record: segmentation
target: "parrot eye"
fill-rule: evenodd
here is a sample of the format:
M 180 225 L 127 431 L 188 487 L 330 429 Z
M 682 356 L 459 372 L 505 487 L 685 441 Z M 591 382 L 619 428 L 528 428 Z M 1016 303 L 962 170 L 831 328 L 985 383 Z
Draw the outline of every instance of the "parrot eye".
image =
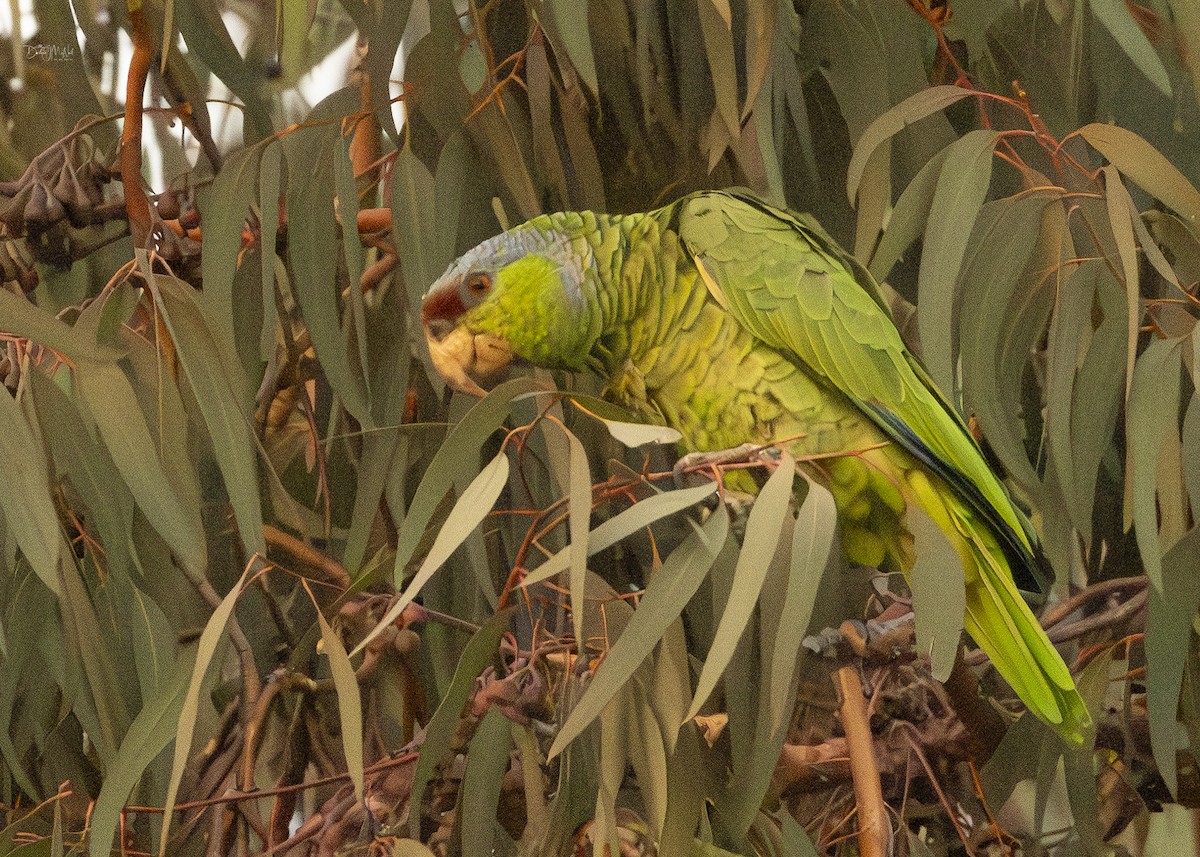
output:
M 492 283 L 489 275 L 482 272 L 478 272 L 469 276 L 465 284 L 467 290 L 472 296 L 481 297 L 487 294 L 490 290 Z

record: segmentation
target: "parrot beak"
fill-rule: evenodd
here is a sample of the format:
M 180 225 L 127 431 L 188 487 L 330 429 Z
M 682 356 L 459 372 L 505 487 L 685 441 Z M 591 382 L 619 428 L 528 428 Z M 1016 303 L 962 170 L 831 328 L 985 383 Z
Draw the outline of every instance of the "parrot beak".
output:
M 479 384 L 495 380 L 512 362 L 514 356 L 506 340 L 484 333 L 473 333 L 465 326 L 458 326 L 446 333 L 436 323 L 426 323 L 423 327 L 434 367 L 446 382 L 455 390 L 480 397 L 486 396 L 486 390 Z

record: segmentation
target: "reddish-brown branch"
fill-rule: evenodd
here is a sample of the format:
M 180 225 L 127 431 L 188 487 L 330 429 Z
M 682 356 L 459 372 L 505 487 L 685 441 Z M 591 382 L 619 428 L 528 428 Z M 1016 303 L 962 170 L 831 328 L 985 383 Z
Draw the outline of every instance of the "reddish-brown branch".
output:
M 857 809 L 859 833 L 859 853 L 864 857 L 885 857 L 889 852 L 890 826 L 887 816 L 862 687 L 855 663 L 842 665 L 835 673 L 835 679 L 841 698 L 841 717 L 846 739 Z
M 350 776 L 348 771 L 323 778 L 287 786 L 258 790 L 251 792 L 235 792 L 218 797 L 184 803 L 176 803 L 171 810 L 176 813 L 190 810 L 241 802 L 307 790 L 348 780 Z M 364 768 L 364 773 L 369 774 L 416 761 L 419 752 L 410 752 L 402 755 L 373 764 Z M 147 806 L 125 806 L 125 812 L 141 812 L 155 814 L 163 813 L 163 807 Z
M 318 550 L 310 546 L 293 536 L 271 525 L 265 525 L 263 529 L 264 538 L 269 547 L 285 552 L 299 563 L 314 571 L 319 579 L 333 584 L 343 591 L 349 588 L 351 581 L 348 573 L 342 565 Z
M 148 199 L 141 182 L 143 98 L 153 50 L 149 26 L 143 11 L 138 7 L 130 12 L 132 30 L 133 52 L 127 75 L 127 81 L 124 124 L 121 138 L 120 169 L 124 190 L 125 207 L 135 248 L 145 248 L 152 229 L 152 222 Z

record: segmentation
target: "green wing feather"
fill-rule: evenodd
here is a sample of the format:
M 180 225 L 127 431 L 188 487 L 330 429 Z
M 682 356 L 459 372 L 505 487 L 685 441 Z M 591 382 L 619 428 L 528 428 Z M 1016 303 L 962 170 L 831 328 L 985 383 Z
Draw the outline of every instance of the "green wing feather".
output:
M 989 467 L 964 423 L 905 346 L 872 278 L 811 220 L 772 207 L 753 197 L 726 192 L 697 195 L 682 200 L 677 215 L 681 239 L 706 281 L 721 292 L 716 297 L 743 327 L 771 346 L 793 354 L 846 395 L 888 435 L 955 488 L 992 525 L 1020 575 L 1034 583 L 1042 578 L 1026 523 Z
M 697 194 L 680 201 L 672 215 L 681 240 L 715 299 L 745 328 L 765 343 L 798 359 L 797 363 L 844 393 L 884 432 L 945 483 L 944 488 L 916 474 L 907 479 L 914 496 L 959 546 L 968 578 L 966 627 L 1031 709 L 1076 744 L 1090 718 L 1068 670 L 1016 590 L 1012 575 L 1040 577 L 1030 532 L 961 419 L 906 348 L 871 277 L 811 221 L 736 192 Z

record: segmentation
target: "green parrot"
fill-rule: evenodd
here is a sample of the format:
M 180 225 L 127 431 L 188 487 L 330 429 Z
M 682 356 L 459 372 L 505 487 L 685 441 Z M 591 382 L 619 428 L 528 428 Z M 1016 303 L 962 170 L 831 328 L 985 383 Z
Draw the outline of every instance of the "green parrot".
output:
M 618 216 L 583 211 L 543 215 L 485 242 L 458 259 L 430 289 L 423 300 L 422 319 L 434 366 L 453 388 L 477 394 L 515 363 L 597 374 L 606 384 L 604 396 L 650 421 L 677 428 L 685 448 L 701 452 L 782 441 L 835 496 L 846 557 L 853 562 L 907 573 L 914 563 L 913 539 L 903 523 L 907 504 L 917 505 L 937 524 L 960 556 L 966 581 L 965 627 L 1032 712 L 1077 746 L 1091 720 L 1068 669 L 1018 591 L 1014 577 L 1033 587 L 1039 575 L 1033 531 L 991 470 L 963 421 L 906 348 L 871 276 L 810 219 L 772 206 L 745 191 L 697 192 L 653 212 Z

